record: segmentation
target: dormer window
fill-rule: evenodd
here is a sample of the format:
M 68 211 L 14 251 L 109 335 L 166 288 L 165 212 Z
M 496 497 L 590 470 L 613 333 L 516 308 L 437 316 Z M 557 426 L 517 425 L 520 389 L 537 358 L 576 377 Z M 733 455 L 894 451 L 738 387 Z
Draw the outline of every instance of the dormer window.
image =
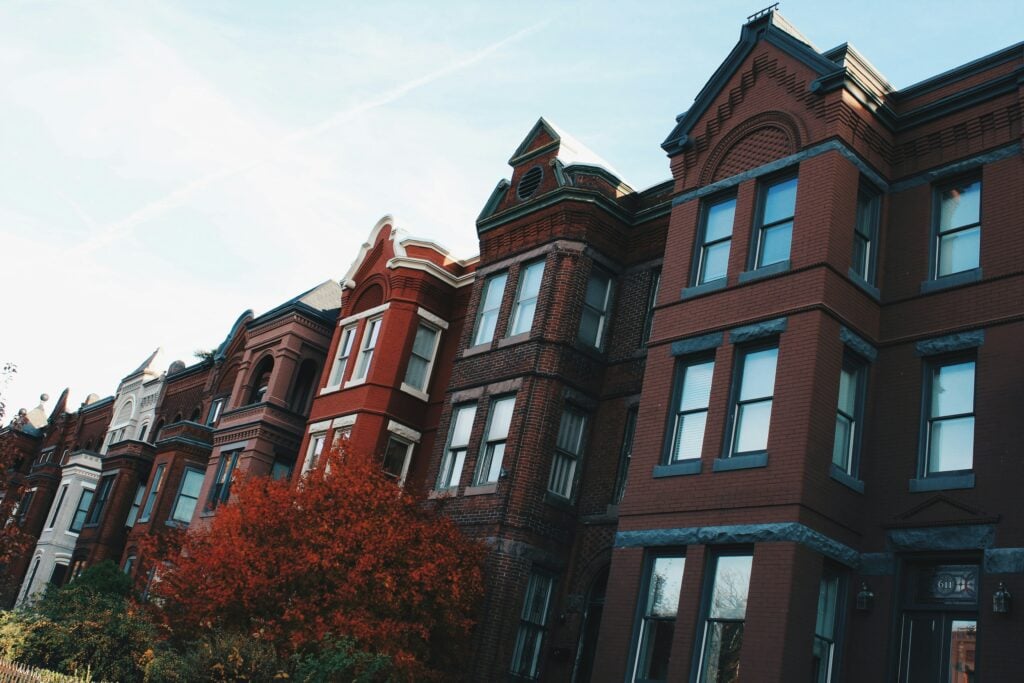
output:
M 543 178 L 543 171 L 542 167 L 538 165 L 533 167 L 524 173 L 517 187 L 517 197 L 521 200 L 525 200 L 529 198 L 536 192 L 540 185 Z

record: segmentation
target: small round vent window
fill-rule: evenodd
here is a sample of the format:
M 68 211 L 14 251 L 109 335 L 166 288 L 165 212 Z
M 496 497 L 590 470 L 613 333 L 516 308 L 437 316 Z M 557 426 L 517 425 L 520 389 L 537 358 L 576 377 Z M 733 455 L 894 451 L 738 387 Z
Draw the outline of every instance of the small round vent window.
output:
M 534 166 L 523 175 L 517 187 L 517 195 L 520 200 L 525 200 L 534 194 L 538 188 L 543 177 L 543 169 L 539 166 Z

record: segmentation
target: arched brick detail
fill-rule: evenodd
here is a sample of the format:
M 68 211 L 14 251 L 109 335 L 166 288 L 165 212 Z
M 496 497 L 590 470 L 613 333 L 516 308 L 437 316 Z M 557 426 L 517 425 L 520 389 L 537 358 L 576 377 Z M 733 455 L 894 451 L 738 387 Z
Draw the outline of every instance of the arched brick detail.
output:
M 715 147 L 709 155 L 700 177 L 700 185 L 708 184 L 792 154 L 800 149 L 803 137 L 800 124 L 792 115 L 777 111 L 769 111 L 748 119 L 730 131 Z
M 384 300 L 384 290 L 380 283 L 373 282 L 365 286 L 356 296 L 352 312 L 354 314 L 379 306 Z

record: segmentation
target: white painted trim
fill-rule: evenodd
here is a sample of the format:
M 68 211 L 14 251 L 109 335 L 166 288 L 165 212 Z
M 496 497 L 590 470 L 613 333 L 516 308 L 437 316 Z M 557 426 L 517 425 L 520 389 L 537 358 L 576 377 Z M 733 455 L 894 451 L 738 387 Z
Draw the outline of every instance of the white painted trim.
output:
M 366 377 L 360 378 L 354 378 L 345 383 L 344 388 L 349 388 L 361 385 L 366 382 Z
M 351 427 L 354 425 L 358 416 L 357 414 L 350 414 L 335 418 L 332 422 L 332 428 L 336 430 L 340 428 Z
M 375 307 L 347 317 L 338 321 L 338 326 L 343 327 L 363 319 L 382 313 L 388 309 L 390 305 L 390 302 L 387 302 Z
M 359 269 L 363 264 L 368 253 L 376 242 L 380 232 L 385 226 L 389 226 L 394 229 L 394 219 L 392 215 L 386 214 L 377 222 L 371 231 L 367 241 L 363 243 L 357 256 L 341 280 L 341 286 L 344 288 L 353 289 L 356 285 L 353 278 Z
M 459 276 L 454 276 L 446 270 L 427 260 L 401 256 L 395 256 L 387 262 L 386 267 L 390 269 L 405 268 L 421 271 L 429 274 L 455 288 L 460 288 L 473 283 L 475 276 L 474 272 Z
M 433 250 L 446 257 L 450 260 L 464 267 L 479 261 L 480 257 L 478 254 L 464 259 L 452 258 L 450 250 L 432 239 L 412 236 L 400 240 L 403 247 L 414 246 Z
M 390 420 L 387 427 L 388 431 L 402 438 L 415 443 L 419 443 L 423 434 L 397 422 Z
M 417 311 L 419 316 L 435 326 L 440 328 L 443 330 L 447 330 L 450 325 L 447 321 L 432 313 L 426 309 L 419 307 Z
M 417 398 L 425 402 L 429 402 L 429 396 L 428 394 L 409 385 L 404 382 L 401 383 L 400 390 Z
M 311 423 L 308 427 L 307 433 L 312 435 L 316 432 L 324 432 L 331 427 L 331 420 L 329 419 L 327 420 L 320 421 L 313 423 Z

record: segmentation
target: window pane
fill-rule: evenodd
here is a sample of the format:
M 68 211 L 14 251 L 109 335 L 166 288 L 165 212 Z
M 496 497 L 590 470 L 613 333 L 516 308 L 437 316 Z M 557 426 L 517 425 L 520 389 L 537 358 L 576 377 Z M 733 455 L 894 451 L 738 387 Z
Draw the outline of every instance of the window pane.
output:
M 833 463 L 842 470 L 850 474 L 850 460 L 853 432 L 853 423 L 847 418 L 841 414 L 836 417 L 835 438 L 833 452 Z
M 937 472 L 963 470 L 972 469 L 973 462 L 974 416 L 961 418 L 949 419 L 933 422 L 931 426 L 929 462 L 929 472 Z
M 186 471 L 184 481 L 182 487 L 182 494 L 198 498 L 204 477 L 203 473 L 199 471 L 188 469 Z
M 437 330 L 431 327 L 420 325 L 417 330 L 412 349 L 412 353 L 423 358 L 432 358 L 435 341 L 437 334 Z
M 714 364 L 713 360 L 702 363 L 691 365 L 686 368 L 682 393 L 679 410 L 684 411 L 708 407 Z
M 468 444 L 476 409 L 476 404 L 459 407 L 457 410 L 451 440 L 451 447 L 464 447 Z
M 707 412 L 703 411 L 680 416 L 677 423 L 677 429 L 675 437 L 675 446 L 672 456 L 673 461 L 689 459 L 699 459 L 701 455 L 702 445 L 706 422 Z
M 563 411 L 563 415 L 557 440 L 557 448 L 578 455 L 580 450 L 583 428 L 585 419 L 583 414 L 570 410 Z
M 425 388 L 428 365 L 428 361 L 414 355 L 409 358 L 406 376 L 405 375 L 404 383 L 416 389 L 421 390 Z
M 819 589 L 819 597 L 815 633 L 830 640 L 834 639 L 837 600 L 839 580 L 837 576 L 827 576 L 822 579 Z
M 486 312 L 481 312 L 478 324 L 477 333 L 474 341 L 474 345 L 486 343 L 492 340 L 494 335 L 498 314 L 498 310 Z
M 609 278 L 601 273 L 595 273 L 590 276 L 588 281 L 585 298 L 586 305 L 602 311 L 606 310 L 607 296 L 609 285 Z
M 731 243 L 731 240 L 715 244 L 705 248 L 702 266 L 702 271 L 700 279 L 700 283 L 710 282 L 716 280 L 726 277 L 728 269 L 728 261 Z
M 501 303 L 507 279 L 507 273 L 501 273 L 488 279 L 485 286 L 486 290 L 483 299 L 483 308 L 486 310 L 491 310 L 499 308 Z
M 856 411 L 857 387 L 858 374 L 847 368 L 841 369 L 838 405 L 838 409 L 851 416 L 855 415 Z
M 480 483 L 492 483 L 497 482 L 500 477 L 501 469 L 505 447 L 505 442 L 499 442 L 488 447 L 487 456 L 487 461 L 486 479 Z
M 638 652 L 638 666 L 635 680 L 662 681 L 667 680 L 668 665 L 674 631 L 675 620 L 647 619 L 643 623 Z
M 509 430 L 515 401 L 514 397 L 510 397 L 494 401 L 491 406 L 490 423 L 488 433 L 488 440 L 497 440 L 506 438 Z
M 734 221 L 734 217 L 736 202 L 734 198 L 711 206 L 708 210 L 706 226 L 704 237 L 705 243 L 716 241 L 731 235 Z
M 975 654 L 977 635 L 977 621 L 972 619 L 959 619 L 951 621 L 950 653 L 950 679 L 952 683 L 960 683 L 960 681 L 973 681 L 976 670 Z
M 736 446 L 734 452 L 740 453 L 766 450 L 770 421 L 772 401 L 766 400 L 755 403 L 745 404 L 738 406 Z
M 531 574 L 526 597 L 521 615 L 522 619 L 534 624 L 542 625 L 546 624 L 546 616 L 552 581 L 550 577 L 538 574 Z
M 792 222 L 786 222 L 763 230 L 762 238 L 761 257 L 759 266 L 769 265 L 787 260 L 790 256 L 790 251 L 792 227 Z
M 579 340 L 592 346 L 598 346 L 600 341 L 601 325 L 603 321 L 603 314 L 590 308 L 584 308 L 582 312 L 579 333 Z
M 408 451 L 408 445 L 395 439 L 389 439 L 383 462 L 383 471 L 387 474 L 394 477 L 401 477 L 404 467 L 406 455 Z
M 797 188 L 797 178 L 791 178 L 769 187 L 766 193 L 762 224 L 769 224 L 793 216 L 795 209 L 795 200 Z
M 539 261 L 529 265 L 520 276 L 520 292 L 519 296 L 520 300 L 536 297 L 539 292 L 544 270 L 544 261 Z
M 854 271 L 864 279 L 868 280 L 869 243 L 861 236 L 855 234 L 853 246 L 853 252 L 852 267 Z
M 533 299 L 519 304 L 515 316 L 515 321 L 510 336 L 527 332 L 532 328 L 532 323 L 536 307 L 536 300 Z
M 744 619 L 746 609 L 752 562 L 752 556 L 721 556 L 717 560 L 710 616 L 715 619 Z
M 681 585 L 685 564 L 685 557 L 657 557 L 653 563 L 648 594 L 646 615 L 663 618 L 674 618 L 677 614 Z
M 975 227 L 940 237 L 938 275 L 942 276 L 975 268 L 979 266 L 980 228 Z
M 739 400 L 744 401 L 759 398 L 769 397 L 773 395 L 776 367 L 777 347 L 749 353 L 745 357 L 743 363 L 743 373 Z
M 707 628 L 704 657 L 704 669 L 701 679 L 703 683 L 737 683 L 741 680 L 739 668 L 743 634 L 744 622 L 708 622 Z
M 941 417 L 949 415 L 972 413 L 974 404 L 974 371 L 975 363 L 974 361 L 942 366 L 933 372 L 932 388 L 931 417 Z
M 943 232 L 955 228 L 980 222 L 980 180 L 948 189 L 941 194 L 940 220 L 939 231 Z
M 474 339 L 474 346 L 491 341 L 494 335 L 496 324 L 507 279 L 507 273 L 502 273 L 488 278 L 485 282 L 477 324 L 477 329 Z

